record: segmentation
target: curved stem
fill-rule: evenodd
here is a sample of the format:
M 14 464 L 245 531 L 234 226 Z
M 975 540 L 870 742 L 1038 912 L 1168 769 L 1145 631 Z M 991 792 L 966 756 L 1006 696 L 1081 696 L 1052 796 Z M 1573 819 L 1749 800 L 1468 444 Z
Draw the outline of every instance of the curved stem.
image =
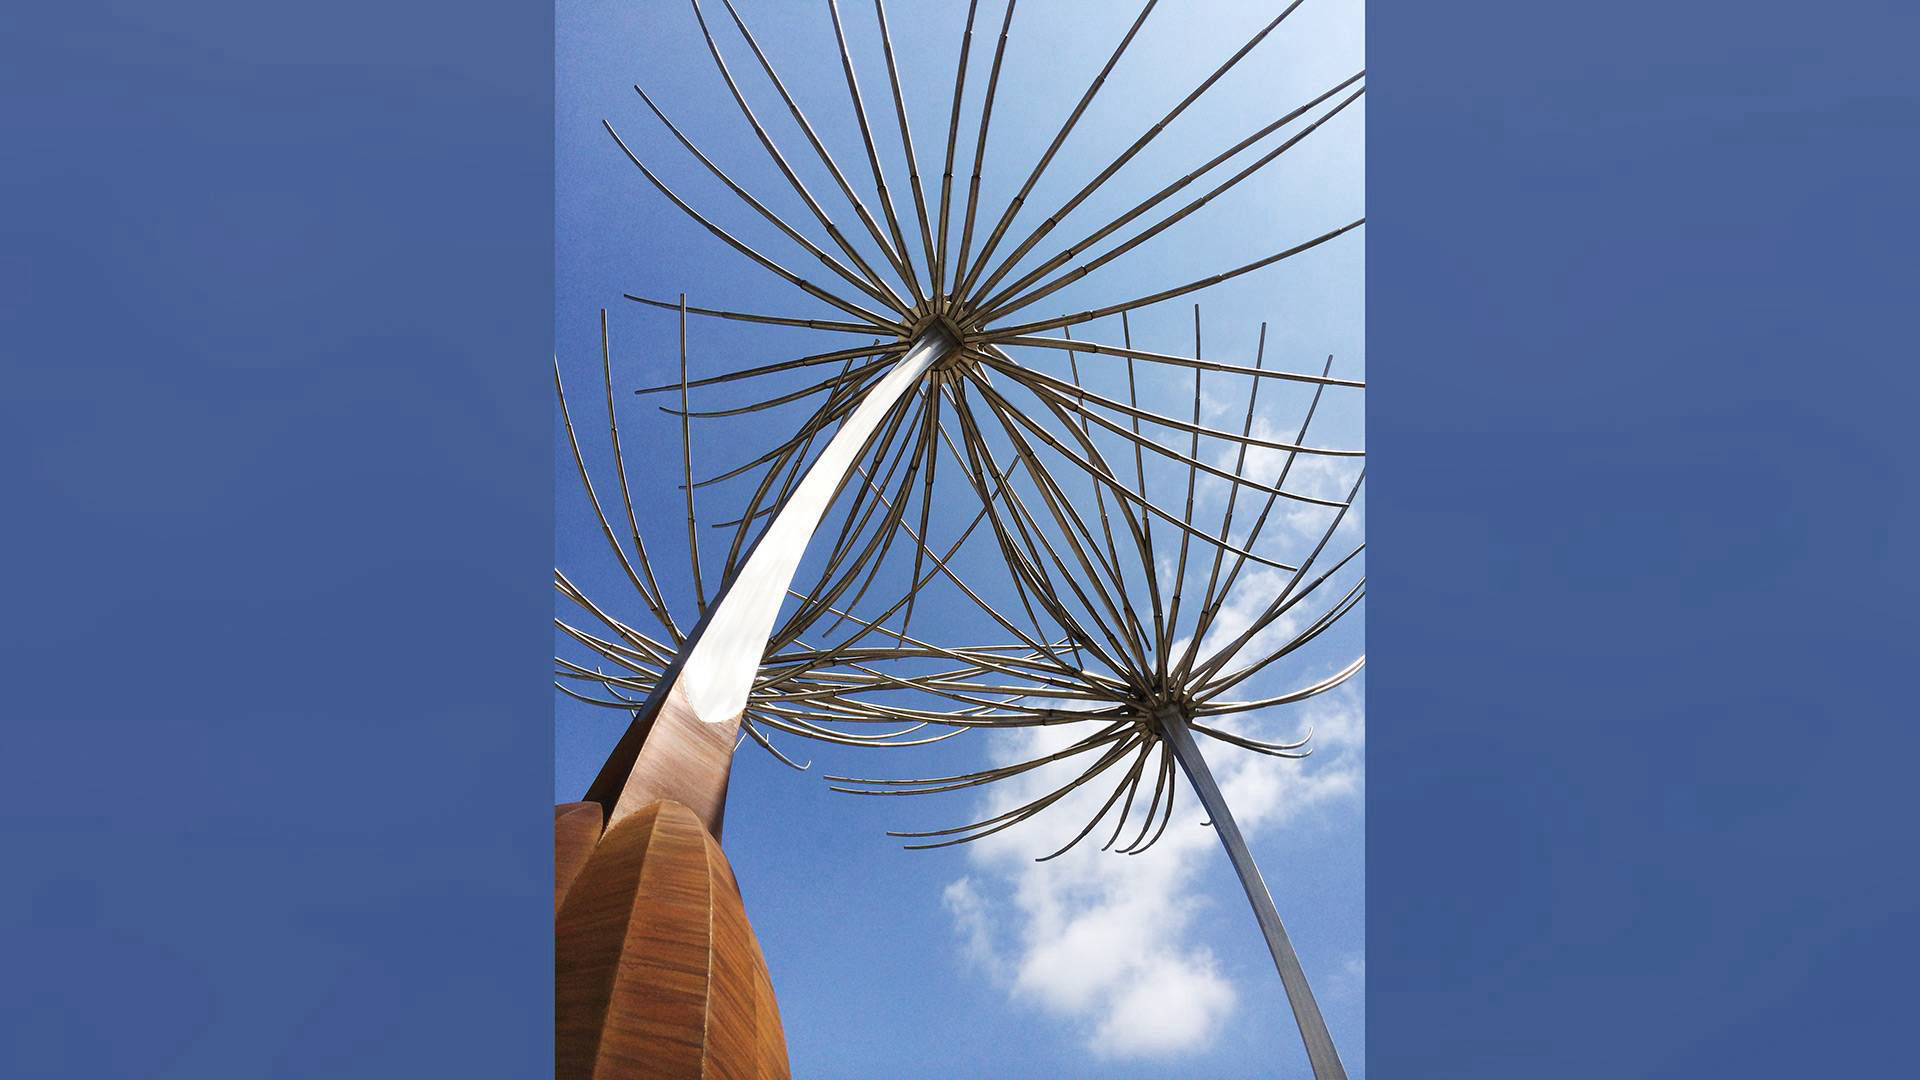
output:
M 868 392 L 842 429 L 835 435 L 755 545 L 754 550 L 716 596 L 705 621 L 689 636 L 681 678 L 694 713 L 711 722 L 722 721 L 743 709 L 780 606 L 808 542 L 834 498 L 852 474 L 855 463 L 895 404 L 917 385 L 925 371 L 954 348 L 954 341 L 937 327 L 919 337 L 901 360 Z
M 1345 1080 L 1346 1075 L 1304 973 L 1269 892 L 1242 835 L 1191 734 L 1185 718 L 1174 710 L 1160 716 L 1160 729 L 1209 816 L 1243 886 L 1274 959 L 1304 1043 L 1315 1080 Z

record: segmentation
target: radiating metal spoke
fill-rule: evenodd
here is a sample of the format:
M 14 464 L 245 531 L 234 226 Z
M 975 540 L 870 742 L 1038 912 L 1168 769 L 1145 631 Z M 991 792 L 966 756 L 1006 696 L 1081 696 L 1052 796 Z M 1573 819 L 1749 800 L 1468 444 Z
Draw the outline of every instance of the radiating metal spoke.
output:
M 1060 208 L 1046 218 L 1038 229 L 1004 261 L 1002 270 L 1010 270 L 1025 253 L 1055 227 L 1164 131 L 1174 120 L 1233 68 L 1305 0 L 1294 0 L 1291 4 L 1253 36 L 1213 72 L 1103 169 Z M 984 288 L 991 288 L 998 275 L 985 283 Z
M 1259 270 L 1317 247 L 1363 225 L 1366 219 L 1361 218 L 1308 241 L 1238 267 L 1200 279 L 1128 301 L 1078 313 L 1006 328 L 982 336 L 982 340 L 1000 342 L 1038 332 L 1077 324 L 1125 311 L 1134 310 L 1218 285 L 1234 278 Z M 1022 301 L 1014 301 L 996 315 L 1008 314 L 1025 306 Z M 1033 344 L 1045 339 L 1034 339 Z
M 896 264 L 914 298 L 916 311 L 925 311 L 928 295 L 922 289 L 908 252 L 908 246 L 895 210 L 875 144 L 839 14 L 838 0 L 828 0 L 828 7 L 835 32 L 853 110 L 866 152 L 880 205 L 897 255 Z
M 799 244 L 826 267 L 880 304 L 897 309 L 898 298 L 870 280 L 855 273 L 812 242 L 734 181 L 681 132 L 642 88 L 635 84 L 634 89 L 662 123 L 691 154 L 730 190 L 783 233 Z
M 847 239 L 799 178 L 745 99 L 711 34 L 698 0 L 690 0 L 696 20 L 711 57 L 736 104 L 773 162 L 835 243 L 876 288 L 893 295 L 885 281 Z M 760 56 L 757 45 L 729 4 L 729 11 L 757 56 Z M 792 111 L 797 112 L 769 65 L 761 58 L 764 67 Z M 896 297 L 890 306 L 903 315 L 909 310 L 908 305 Z M 816 146 L 824 156 L 824 150 Z
M 888 262 L 904 281 L 912 278 L 901 259 L 901 253 L 895 250 L 832 156 L 828 151 L 741 17 L 731 0 L 721 0 L 737 28 L 808 142 Z M 693 0 L 697 12 L 699 0 Z
M 866 335 L 883 328 L 873 324 L 844 322 L 758 314 L 687 306 L 685 310 L 692 315 L 763 324 L 789 326 Z M 681 304 L 651 299 L 628 293 L 623 298 L 645 305 L 671 311 L 680 311 Z
M 971 247 L 989 128 L 1013 15 L 1017 0 L 1008 0 L 990 71 L 974 153 L 958 256 L 953 264 L 954 280 L 950 295 L 959 295 L 959 281 L 968 264 L 968 256 Z
M 970 294 L 976 280 L 1028 196 L 1092 101 L 1127 48 L 1131 43 L 1158 0 L 1147 0 L 1126 33 L 1072 110 L 982 246 L 975 262 L 955 291 L 962 295 Z
M 1009 298 L 1121 228 L 1210 169 L 1223 155 L 1168 187 L 1027 274 L 1000 293 L 981 302 L 980 322 L 988 321 L 1003 309 L 1016 310 L 1067 286 L 1119 258 L 1197 212 L 1287 152 L 1365 93 L 1362 87 L 1300 131 L 1207 192 L 1150 227 L 1089 262 L 1012 302 Z M 1248 143 L 1299 116 L 1306 109 L 1317 105 L 1361 76 L 1357 74 L 1328 94 L 1285 116 L 1243 143 Z
M 634 153 L 610 123 L 603 121 L 603 126 L 648 181 L 678 208 L 719 239 L 778 276 L 811 295 L 879 327 L 904 332 L 905 324 L 884 317 L 843 299 L 811 283 L 739 240 L 695 210 L 654 174 Z
M 929 283 L 936 295 L 939 291 L 940 276 L 926 198 L 910 129 L 904 96 L 883 0 L 875 0 L 874 5 L 903 152 L 908 165 L 909 182 L 924 250 Z

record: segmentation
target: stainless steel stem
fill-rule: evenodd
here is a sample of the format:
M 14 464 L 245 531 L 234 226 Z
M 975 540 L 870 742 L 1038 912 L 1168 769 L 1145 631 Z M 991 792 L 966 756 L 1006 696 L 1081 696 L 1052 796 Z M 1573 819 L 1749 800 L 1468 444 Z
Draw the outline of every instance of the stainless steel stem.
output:
M 1206 810 L 1242 884 L 1273 957 L 1298 1026 L 1316 1080 L 1345 1080 L 1346 1075 L 1306 978 L 1267 887 L 1239 829 L 1192 736 L 1183 714 L 1171 709 L 1159 717 L 1161 731 Z
M 921 376 L 959 344 L 937 324 L 922 333 L 903 356 L 870 391 L 824 449 L 767 528 L 739 570 L 715 601 L 702 625 L 692 632 L 679 679 L 696 714 L 707 723 L 728 721 L 743 710 L 778 613 L 808 543 L 877 427 L 895 404 L 918 384 Z

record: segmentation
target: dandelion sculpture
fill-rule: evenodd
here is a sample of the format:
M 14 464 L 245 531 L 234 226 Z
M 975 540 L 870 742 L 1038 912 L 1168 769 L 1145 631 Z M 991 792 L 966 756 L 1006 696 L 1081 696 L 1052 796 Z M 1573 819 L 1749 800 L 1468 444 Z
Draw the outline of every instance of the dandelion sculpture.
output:
M 689 710 L 681 681 L 686 655 L 711 622 L 703 578 L 688 410 L 680 409 L 688 559 L 697 611 L 689 627 L 674 618 L 640 527 L 624 459 L 605 311 L 601 312 L 601 361 L 612 468 L 596 486 L 557 362 L 556 391 L 568 448 L 601 535 L 657 630 L 651 634 L 589 596 L 556 567 L 555 590 L 587 619 L 555 618 L 555 627 L 585 662 L 556 656 L 556 688 L 575 701 L 631 712 L 633 721 L 582 801 L 556 807 L 556 1068 L 567 1076 L 702 1075 L 714 1061 L 762 1075 L 786 1075 L 784 1036 L 768 975 L 725 856 L 719 848 L 732 755 L 748 737 L 791 768 L 805 770 L 772 742 L 777 732 L 851 746 L 913 746 L 949 739 L 964 728 L 919 737 L 924 721 L 879 732 L 814 721 L 794 706 L 833 708 L 858 693 L 896 686 L 869 665 L 934 654 L 918 643 L 862 647 L 876 624 L 904 606 L 903 599 L 867 623 L 850 625 L 834 646 L 814 649 L 801 636 L 827 613 L 848 582 L 816 587 L 819 603 L 801 605 L 769 635 L 764 653 L 742 654 L 745 702 L 733 715 L 711 723 Z M 742 530 L 757 514 L 738 520 L 722 581 L 732 581 Z M 861 536 L 862 499 L 847 506 L 844 538 Z M 968 651 L 1015 663 L 1024 659 L 1017 648 L 984 646 Z M 685 310 L 681 311 L 680 360 L 685 405 Z M 855 558 L 846 578 L 859 574 L 865 558 Z M 954 671 L 956 678 L 979 674 L 971 665 Z
M 626 531 L 596 492 L 577 440 L 569 439 L 601 529 L 662 635 L 645 635 L 556 572 L 556 586 L 602 628 L 561 627 L 592 663 L 559 660 L 561 689 L 590 702 L 630 711 L 634 719 L 574 815 L 556 891 L 560 1065 L 563 1075 L 689 1075 L 740 1070 L 785 1074 L 776 1011 L 759 957 L 717 844 L 732 753 L 744 736 L 777 753 L 770 732 L 854 745 L 912 745 L 987 726 L 1099 724 L 1074 752 L 1098 755 L 1076 787 L 1124 760 L 1128 809 L 1157 749 L 1150 822 L 1178 760 L 1219 830 L 1267 935 L 1318 1077 L 1344 1075 L 1278 918 L 1190 731 L 1265 753 L 1296 754 L 1302 745 L 1268 743 L 1228 731 L 1220 717 L 1284 700 L 1228 702 L 1223 695 L 1317 636 L 1361 599 L 1358 585 L 1284 645 L 1245 662 L 1238 655 L 1354 561 L 1314 569 L 1358 488 L 1335 500 L 1285 488 L 1296 457 L 1350 458 L 1359 452 L 1254 435 L 1252 399 L 1240 433 L 1202 425 L 1198 399 L 1203 374 L 1312 387 L 1314 394 L 1363 386 L 1349 378 L 1226 360 L 1133 348 L 1127 313 L 1214 287 L 1308 252 L 1361 226 L 1355 219 L 1213 275 L 1074 313 L 1033 317 L 1034 306 L 1153 240 L 1293 149 L 1362 96 L 1362 71 L 1271 119 L 1123 213 L 1055 250 L 1040 245 L 1301 5 L 1290 3 L 1031 230 L 1015 229 L 1029 198 L 1157 4 L 1147 1 L 991 226 L 980 199 L 995 100 L 1017 4 L 1008 0 L 988 67 L 963 198 L 954 173 L 974 56 L 975 0 L 960 43 L 938 192 L 922 178 L 884 4 L 874 4 L 895 124 L 877 118 L 859 84 L 838 3 L 827 3 L 871 187 L 871 208 L 796 101 L 732 0 L 720 0 L 732 27 L 866 235 L 856 244 L 803 182 L 748 100 L 699 0 L 691 2 L 703 43 L 747 127 L 827 239 L 782 218 L 725 172 L 638 86 L 660 127 L 738 202 L 771 224 L 831 276 L 831 287 L 807 279 L 739 239 L 663 181 L 610 122 L 606 129 L 652 188 L 719 240 L 839 314 L 832 317 L 770 315 L 629 295 L 637 303 L 680 313 L 682 377 L 640 391 L 679 394 L 689 546 L 698 611 L 687 627 L 674 620 L 647 558 L 620 459 L 610 348 L 601 357 Z M 683 358 L 688 315 L 840 334 L 837 348 L 691 380 Z M 689 422 L 750 415 L 825 394 L 798 430 L 747 463 L 696 481 Z M 1233 508 L 1244 492 L 1332 510 L 1336 520 L 1310 556 L 1290 562 L 1260 548 L 1260 525 L 1236 540 Z M 1092 391 L 1079 377 L 1079 360 L 1191 374 L 1197 399 L 1191 421 Z M 1008 641 L 963 647 L 913 636 L 915 600 L 936 579 L 973 600 Z M 759 474 L 709 592 L 700 562 L 695 490 Z M 1246 565 L 1293 575 L 1266 614 L 1225 646 L 1208 635 Z M 690 916 L 650 876 L 675 849 L 705 858 L 710 940 L 685 948 Z M 992 537 L 1020 612 L 1002 611 L 950 564 L 969 537 Z M 951 543 L 932 539 L 935 475 L 944 460 L 977 496 L 979 510 Z M 694 411 L 692 391 L 814 369 L 824 378 L 726 409 Z M 1032 767 L 1032 762 L 960 777 L 862 784 L 868 792 L 938 791 L 988 782 Z M 1150 498 L 1145 455 L 1187 473 L 1184 511 Z M 1201 475 L 1231 490 L 1222 526 L 1196 522 L 1193 495 Z M 1001 818 L 938 834 L 937 844 L 964 842 L 1031 817 L 1059 795 Z M 1201 599 L 1180 622 L 1190 551 L 1213 569 Z M 1288 455 L 1275 477 L 1243 476 L 1249 449 Z M 1119 316 L 1121 342 L 1073 339 L 1071 328 Z M 808 588 L 793 581 L 811 539 L 825 566 Z M 693 838 L 661 831 L 674 806 L 705 831 Z M 1231 467 L 1202 459 L 1201 439 L 1239 447 Z M 912 217 L 882 161 L 904 157 Z M 884 569 L 911 560 L 904 587 L 873 589 Z M 1154 558 L 1177 541 L 1179 569 L 1163 584 Z M 1136 458 L 1132 482 L 1108 462 L 1119 444 Z M 1151 223 L 1084 261 L 1107 238 L 1156 213 Z M 1075 492 L 1084 484 L 1098 509 L 1099 538 Z M 1332 689 L 1357 663 L 1284 701 Z M 950 702 L 929 710 L 896 700 L 907 692 Z M 705 991 L 674 997 L 706 965 Z M 1189 435 L 1186 450 L 1162 444 L 1167 430 Z M 1161 207 L 1203 182 L 1211 185 L 1165 212 Z M 1221 179 L 1207 179 L 1250 151 L 1252 158 Z M 1066 377 L 1047 373 L 1064 351 Z M 1136 600 L 1151 602 L 1151 631 Z
M 1262 877 L 1193 737 L 1195 732 L 1232 746 L 1278 757 L 1305 757 L 1307 740 L 1273 744 L 1230 729 L 1230 717 L 1310 699 L 1341 686 L 1364 665 L 1362 657 L 1282 694 L 1233 701 L 1230 691 L 1314 642 L 1364 599 L 1364 583 L 1357 566 L 1365 544 L 1329 551 L 1365 480 L 1358 468 L 1340 498 L 1327 499 L 1285 490 L 1300 457 L 1358 459 L 1360 452 L 1304 445 L 1326 389 L 1351 384 L 1330 379 L 1315 386 L 1291 442 L 1254 437 L 1261 382 L 1252 379 L 1215 541 L 1193 558 L 1200 438 L 1224 436 L 1198 424 L 1201 369 L 1195 369 L 1195 420 L 1185 424 L 1116 401 L 1100 400 L 1136 430 L 1142 419 L 1191 440 L 1185 467 L 1185 529 L 1172 541 L 1145 516 L 1093 486 L 1091 503 L 1075 500 L 1039 458 L 1048 452 L 1017 438 L 1011 460 L 1027 466 L 1017 479 L 982 446 L 977 459 L 1000 493 L 993 525 L 1013 567 L 1072 649 L 1049 649 L 978 675 L 912 680 L 911 689 L 970 706 L 946 712 L 862 699 L 821 703 L 809 714 L 822 722 L 884 714 L 959 727 L 1088 726 L 1094 730 L 1057 751 L 975 772 L 910 780 L 831 777 L 845 793 L 885 796 L 943 793 L 969 789 L 1071 761 L 1085 770 L 1032 800 L 982 820 L 941 830 L 892 834 L 919 840 L 908 848 L 933 849 L 972 842 L 1031 819 L 1085 785 L 1116 777 L 1110 795 L 1066 845 L 1038 858 L 1048 861 L 1079 845 L 1119 805 L 1103 851 L 1120 844 L 1147 776 L 1154 778 L 1137 830 L 1119 852 L 1133 855 L 1154 846 L 1172 816 L 1176 761 L 1218 830 L 1270 947 L 1317 1076 L 1344 1074 L 1325 1025 Z M 1281 576 L 1270 597 L 1233 632 L 1224 632 L 1220 618 L 1250 562 Z M 1270 528 L 1281 499 L 1318 506 L 1316 529 L 1294 545 L 1305 554 L 1280 562 L 1292 529 Z M 1088 407 L 1063 422 L 1104 469 Z M 1242 475 L 1250 449 L 1278 455 L 1277 474 L 1267 483 Z M 1149 498 L 1149 475 L 1136 441 L 1133 490 L 1144 504 Z M 1048 379 L 1026 388 L 1052 395 L 1055 383 Z M 1074 400 L 1093 406 L 1096 395 L 1072 390 Z M 1193 585 L 1201 585 L 1199 602 L 1182 604 Z M 1007 695 L 1002 705 L 979 707 L 990 695 Z M 1199 308 L 1195 307 L 1195 354 L 1200 352 Z M 950 659 L 968 660 L 970 650 L 956 649 Z M 1264 358 L 1265 325 L 1255 367 Z

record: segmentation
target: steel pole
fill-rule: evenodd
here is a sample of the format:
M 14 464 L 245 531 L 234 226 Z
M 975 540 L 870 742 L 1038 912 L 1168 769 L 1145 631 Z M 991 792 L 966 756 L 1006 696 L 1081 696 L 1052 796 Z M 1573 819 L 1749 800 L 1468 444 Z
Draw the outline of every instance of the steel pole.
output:
M 1227 804 L 1193 738 L 1184 716 L 1172 709 L 1159 718 L 1160 729 L 1207 812 L 1241 882 L 1271 952 L 1303 1040 L 1315 1080 L 1345 1080 L 1346 1074 L 1307 980 L 1266 885 Z

